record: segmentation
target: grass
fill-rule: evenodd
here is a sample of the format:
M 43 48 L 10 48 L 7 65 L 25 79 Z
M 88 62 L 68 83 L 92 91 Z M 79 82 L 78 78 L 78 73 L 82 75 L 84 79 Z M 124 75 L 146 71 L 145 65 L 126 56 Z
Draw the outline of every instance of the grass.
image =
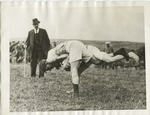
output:
M 70 73 L 62 70 L 57 70 L 53 69 L 51 72 L 47 72 L 44 78 L 38 78 L 38 77 L 31 79 L 30 74 L 30 67 L 28 63 L 26 66 L 26 75 L 24 78 L 24 68 L 23 64 L 11 64 L 10 67 L 10 112 L 23 112 L 46 111 L 59 111 L 82 110 L 122 110 L 137 109 L 135 110 L 142 109 L 146 109 L 146 93 L 145 70 L 136 70 L 133 68 L 117 69 L 113 70 L 109 69 L 104 69 L 97 67 L 93 66 L 89 68 L 81 75 L 80 90 L 80 95 L 79 99 L 74 99 L 71 94 L 67 94 L 66 91 L 72 89 L 71 78 Z M 38 75 L 38 70 L 37 73 Z

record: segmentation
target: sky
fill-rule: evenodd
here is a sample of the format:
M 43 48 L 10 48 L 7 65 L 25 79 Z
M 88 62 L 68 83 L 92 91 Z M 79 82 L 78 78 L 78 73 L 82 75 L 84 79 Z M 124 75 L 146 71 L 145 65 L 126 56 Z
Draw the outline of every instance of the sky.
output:
M 10 40 L 26 40 L 29 30 L 33 29 L 32 22 L 32 18 L 38 18 L 40 22 L 40 27 L 46 29 L 50 39 L 79 39 L 86 40 L 117 41 L 125 41 L 144 42 L 144 7 L 136 6 L 132 7 L 128 6 L 118 7 L 100 7 L 95 4 L 89 5 L 85 3 L 83 6 L 81 4 L 74 5 L 70 3 L 57 4 L 57 5 L 52 2 L 51 3 L 41 2 L 14 2 L 16 3 L 2 4 L 2 21 L 6 22 L 1 24 L 3 28 L 3 26 L 7 27 L 6 31 L 9 34 Z

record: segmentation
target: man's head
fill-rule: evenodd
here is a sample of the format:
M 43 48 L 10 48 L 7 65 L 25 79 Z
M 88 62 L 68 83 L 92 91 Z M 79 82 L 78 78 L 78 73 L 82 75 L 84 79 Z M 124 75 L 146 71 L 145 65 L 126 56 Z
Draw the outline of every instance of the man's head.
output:
M 35 18 L 31 21 L 33 21 L 33 25 L 36 30 L 37 28 L 38 30 L 39 26 L 40 21 L 36 18 Z
M 110 45 L 110 42 L 105 42 L 106 45 L 109 49 Z
M 49 71 L 47 70 L 51 71 L 54 67 L 54 63 L 46 63 L 46 71 Z
M 61 66 L 59 62 L 57 62 L 47 63 L 46 59 L 42 59 L 39 63 L 39 77 L 44 77 L 44 72 L 49 71 L 50 71 L 55 67 L 57 69 L 59 69 L 60 65 Z

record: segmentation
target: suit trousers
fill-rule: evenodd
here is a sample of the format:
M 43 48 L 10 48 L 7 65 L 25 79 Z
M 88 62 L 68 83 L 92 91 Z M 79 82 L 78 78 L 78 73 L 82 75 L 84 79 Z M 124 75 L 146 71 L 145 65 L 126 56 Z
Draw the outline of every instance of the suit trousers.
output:
M 36 70 L 38 62 L 39 62 L 43 59 L 46 59 L 46 55 L 44 54 L 42 50 L 35 50 L 37 49 L 33 50 L 32 54 L 31 63 L 31 76 L 35 76 L 36 74 Z

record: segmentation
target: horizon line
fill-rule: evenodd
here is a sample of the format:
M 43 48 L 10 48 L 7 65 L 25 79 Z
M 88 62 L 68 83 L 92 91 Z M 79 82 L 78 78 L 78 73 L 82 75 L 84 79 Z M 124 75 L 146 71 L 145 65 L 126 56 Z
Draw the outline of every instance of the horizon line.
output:
M 144 41 L 133 41 L 119 40 L 106 40 L 92 39 L 77 39 L 71 38 L 73 39 L 69 38 L 71 39 L 63 38 L 50 38 L 50 40 L 80 40 L 87 41 L 85 40 L 92 41 L 103 41 L 101 42 L 105 41 L 116 42 L 134 42 L 141 43 L 145 43 L 145 39 Z M 27 39 L 25 38 L 10 38 L 9 41 L 18 41 L 16 40 L 21 41 L 25 41 Z M 19 40 L 19 39 L 20 39 L 21 40 Z

